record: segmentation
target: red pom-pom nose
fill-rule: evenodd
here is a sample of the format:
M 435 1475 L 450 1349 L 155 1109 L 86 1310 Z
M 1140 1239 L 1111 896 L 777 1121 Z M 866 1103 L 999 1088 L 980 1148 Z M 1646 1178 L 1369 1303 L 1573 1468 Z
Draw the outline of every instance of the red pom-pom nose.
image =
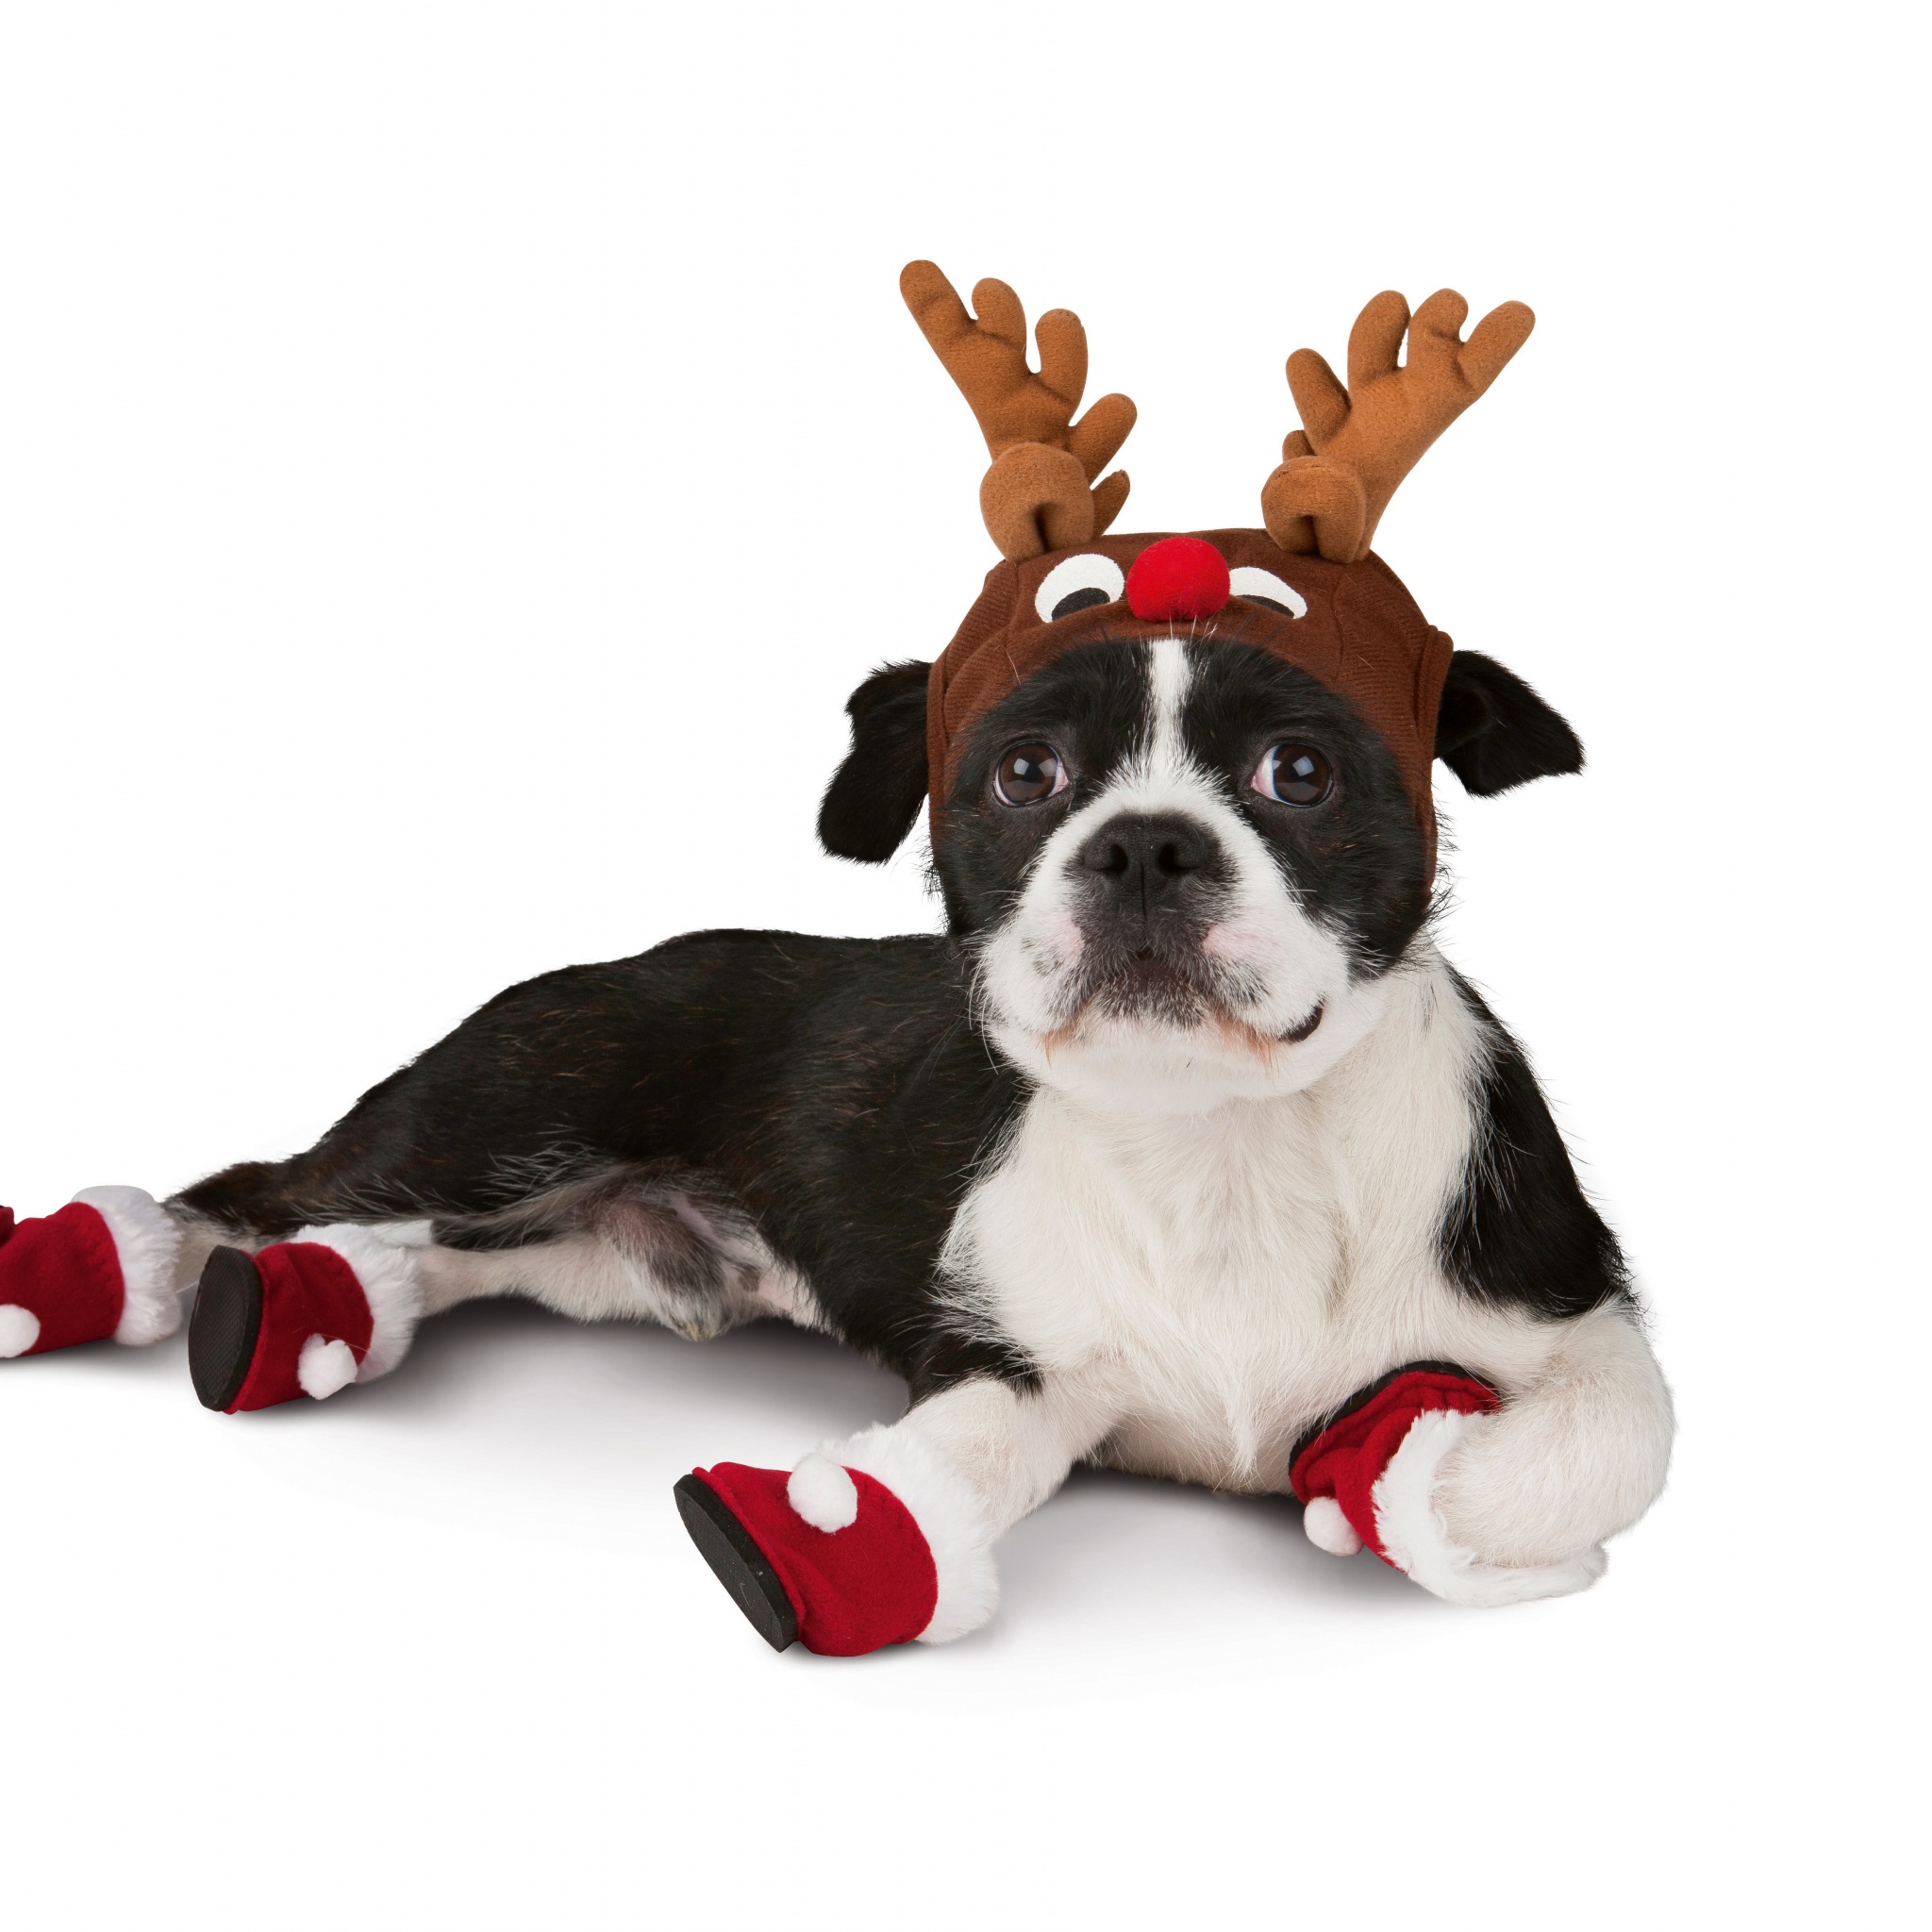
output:
M 1230 597 L 1230 577 L 1226 562 L 1213 545 L 1196 537 L 1175 536 L 1153 543 L 1137 557 L 1126 577 L 1126 598 L 1135 616 L 1144 621 L 1193 621 L 1210 617 L 1222 609 Z

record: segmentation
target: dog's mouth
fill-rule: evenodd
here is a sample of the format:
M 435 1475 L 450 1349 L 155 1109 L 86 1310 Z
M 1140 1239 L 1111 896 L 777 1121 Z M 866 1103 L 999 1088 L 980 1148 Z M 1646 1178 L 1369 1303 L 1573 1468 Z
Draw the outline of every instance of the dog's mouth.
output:
M 1246 982 L 1246 976 L 1193 951 L 1152 942 L 1089 952 L 1067 1007 L 1068 1017 L 1052 1032 L 1052 1043 L 1071 1041 L 1090 1018 L 1163 1024 L 1181 1029 L 1208 1027 L 1265 1059 L 1283 1047 L 1300 1044 L 1315 1035 L 1325 1014 L 1325 999 L 1318 999 L 1307 1016 L 1282 1031 L 1262 1031 L 1249 1016 L 1262 989 Z
M 1090 1011 L 1110 1018 L 1158 1020 L 1180 1025 L 1193 1024 L 1228 1006 L 1226 993 L 1207 961 L 1189 950 L 1151 943 L 1090 951 L 1071 1003 L 1075 1016 Z
M 1280 1042 L 1286 1044 L 1299 1044 L 1311 1037 L 1322 1023 L 1325 1009 L 1325 1000 L 1318 999 L 1307 1018 L 1278 1036 Z

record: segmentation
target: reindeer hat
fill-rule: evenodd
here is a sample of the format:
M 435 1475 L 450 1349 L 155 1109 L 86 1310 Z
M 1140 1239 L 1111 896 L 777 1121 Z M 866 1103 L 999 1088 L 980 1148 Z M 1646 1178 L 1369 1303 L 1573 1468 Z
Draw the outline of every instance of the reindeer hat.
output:
M 1401 479 L 1448 425 L 1486 390 L 1531 333 L 1534 314 L 1519 302 L 1499 306 L 1461 341 L 1468 307 L 1460 294 L 1441 290 L 1413 313 L 1393 291 L 1373 297 L 1350 331 L 1347 388 L 1317 352 L 1302 348 L 1288 358 L 1287 377 L 1302 419 L 1260 492 L 1264 528 L 1106 537 L 1129 491 L 1125 472 L 1102 475 L 1134 425 L 1137 410 L 1125 395 L 1108 394 L 1074 421 L 1088 374 L 1085 331 L 1074 313 L 1053 309 L 1038 321 L 1039 374 L 1027 367 L 1024 313 L 1012 289 L 991 278 L 974 286 L 973 316 L 935 264 L 916 260 L 902 272 L 901 291 L 917 323 L 972 408 L 993 459 L 980 489 L 982 515 L 1002 557 L 954 639 L 932 667 L 927 715 L 930 800 L 941 811 L 973 724 L 1024 679 L 1065 648 L 1104 636 L 1166 635 L 1179 623 L 1271 651 L 1348 700 L 1390 747 L 1434 856 L 1435 825 L 1430 783 L 1438 708 L 1453 648 L 1369 545 Z

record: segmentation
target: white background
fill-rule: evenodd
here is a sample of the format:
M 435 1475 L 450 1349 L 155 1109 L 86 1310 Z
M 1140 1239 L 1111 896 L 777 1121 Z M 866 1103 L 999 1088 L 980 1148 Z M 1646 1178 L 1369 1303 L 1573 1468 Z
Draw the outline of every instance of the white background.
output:
M 897 1412 L 900 1385 L 818 1340 L 745 1331 L 710 1345 L 488 1307 L 434 1323 L 389 1383 L 241 1420 L 197 1407 L 178 1340 L 144 1355 L 105 1346 L 0 1367 L 0 1887 L 11 1927 L 1159 1925 L 1896 1924 L 1915 1797 L 1923 1597 L 1922 877 L 1924 382 L 1923 109 L 1902 8 L 1087 7 L 85 6 L 0 12 L 0 1182 L 24 1216 L 103 1181 L 169 1190 L 230 1158 L 290 1152 L 503 983 L 716 923 L 881 935 L 935 924 L 911 851 L 880 874 L 824 858 L 810 834 L 850 690 L 874 662 L 942 645 L 992 558 L 974 510 L 982 447 L 894 291 L 912 255 L 1085 316 L 1094 380 L 1138 399 L 1127 529 L 1249 522 L 1292 413 L 1280 364 L 1303 341 L 1340 358 L 1355 308 L 1382 286 L 1535 305 L 1535 340 L 1402 491 L 1378 543 L 1439 624 L 1530 677 L 1590 743 L 1587 775 L 1483 803 L 1441 781 L 1458 846 L 1446 943 L 1523 1034 L 1643 1281 L 1683 1424 L 1671 1490 L 1586 1597 L 1492 1613 L 1450 1609 L 1373 1563 L 1314 1553 L 1288 1506 L 1083 1475 L 1006 1546 L 1006 1608 L 977 1638 L 851 1662 L 765 1651 L 687 1544 L 669 1485 L 696 1461 L 789 1462 L 814 1441 Z

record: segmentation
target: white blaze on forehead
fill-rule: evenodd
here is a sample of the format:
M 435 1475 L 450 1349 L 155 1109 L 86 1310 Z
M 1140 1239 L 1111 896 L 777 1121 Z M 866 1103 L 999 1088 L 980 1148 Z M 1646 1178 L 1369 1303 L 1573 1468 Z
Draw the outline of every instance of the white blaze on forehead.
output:
M 1192 679 L 1192 667 L 1184 642 L 1172 637 L 1154 641 L 1149 648 L 1149 671 L 1151 727 L 1147 763 L 1155 772 L 1166 767 L 1184 767 L 1191 764 L 1181 736 L 1181 719 Z

